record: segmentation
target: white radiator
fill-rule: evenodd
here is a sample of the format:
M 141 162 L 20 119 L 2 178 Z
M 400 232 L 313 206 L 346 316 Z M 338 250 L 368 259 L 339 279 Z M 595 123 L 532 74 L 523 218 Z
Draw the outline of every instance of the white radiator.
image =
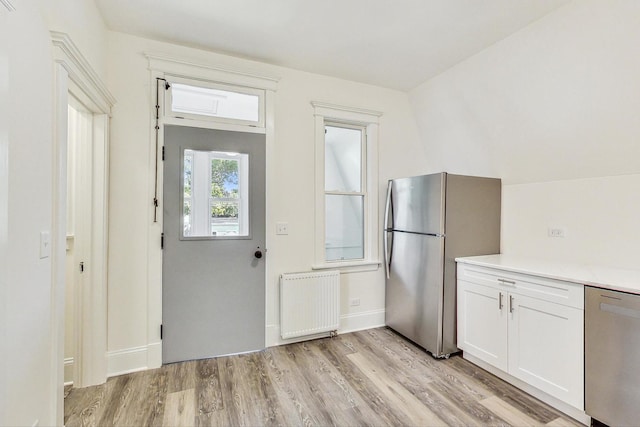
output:
M 280 275 L 280 309 L 281 337 L 285 339 L 334 331 L 339 328 L 340 290 L 340 271 L 323 271 L 321 272 L 289 273 Z

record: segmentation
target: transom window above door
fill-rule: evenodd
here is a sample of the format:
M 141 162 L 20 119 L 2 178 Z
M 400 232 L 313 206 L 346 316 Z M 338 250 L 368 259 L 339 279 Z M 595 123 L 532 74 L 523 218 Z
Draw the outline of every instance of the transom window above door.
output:
M 183 149 L 182 199 L 183 213 L 181 239 L 226 238 L 245 238 L 249 236 L 249 215 L 248 196 L 249 154 L 218 151 L 204 151 L 188 149 Z
M 173 118 L 207 121 L 246 125 L 258 127 L 264 127 L 265 95 L 265 90 L 234 86 L 211 82 L 181 79 L 176 77 L 167 76 L 168 85 L 165 114 Z

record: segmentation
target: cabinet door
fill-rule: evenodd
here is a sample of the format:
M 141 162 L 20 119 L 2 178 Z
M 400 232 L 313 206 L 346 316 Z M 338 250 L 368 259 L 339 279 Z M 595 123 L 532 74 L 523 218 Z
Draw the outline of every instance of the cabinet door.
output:
M 506 292 L 498 289 L 459 280 L 457 289 L 458 303 L 457 333 L 458 341 L 458 347 L 465 352 L 478 358 L 502 370 L 507 370 L 507 327 Z
M 508 327 L 508 350 L 509 354 L 508 373 L 553 396 L 579 409 L 583 409 L 584 394 L 583 375 L 584 364 L 583 355 L 583 311 L 570 307 L 512 293 L 508 295 L 509 300 L 505 305 L 510 312 Z

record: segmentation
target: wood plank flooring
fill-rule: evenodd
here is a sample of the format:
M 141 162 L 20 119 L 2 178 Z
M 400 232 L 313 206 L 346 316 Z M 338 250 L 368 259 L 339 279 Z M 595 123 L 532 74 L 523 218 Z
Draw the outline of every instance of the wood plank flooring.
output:
M 457 356 L 444 360 L 435 360 L 424 351 L 387 328 L 379 328 L 328 338 L 271 348 L 256 353 L 172 364 L 157 369 L 110 378 L 105 385 L 65 391 L 65 426 L 260 426 L 267 425 L 310 426 L 582 426 L 577 422 Z

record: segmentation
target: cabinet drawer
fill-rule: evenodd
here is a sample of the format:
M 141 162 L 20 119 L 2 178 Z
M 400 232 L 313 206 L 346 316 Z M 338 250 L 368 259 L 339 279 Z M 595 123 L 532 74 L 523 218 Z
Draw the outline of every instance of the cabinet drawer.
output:
M 544 277 L 512 272 L 499 269 L 468 264 L 458 263 L 457 270 L 457 279 L 477 284 L 499 288 L 511 292 L 515 292 L 535 298 L 580 309 L 584 309 L 584 285 Z

